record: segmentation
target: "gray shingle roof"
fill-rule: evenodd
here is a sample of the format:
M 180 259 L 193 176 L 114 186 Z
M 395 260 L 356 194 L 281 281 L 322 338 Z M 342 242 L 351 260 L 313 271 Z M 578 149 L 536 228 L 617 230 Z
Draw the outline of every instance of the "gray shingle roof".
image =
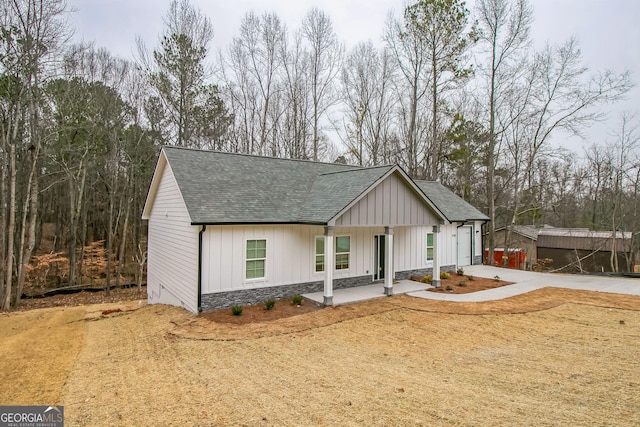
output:
M 366 169 L 345 165 L 196 150 L 165 146 L 164 150 L 183 197 L 193 224 L 246 223 L 325 223 L 385 173 L 391 167 Z
M 305 223 L 312 224 L 325 224 L 392 170 L 396 166 L 386 166 L 363 168 L 355 166 L 197 150 L 174 147 L 164 147 L 164 152 L 179 187 L 193 224 Z M 435 206 L 440 209 L 449 221 L 484 220 L 489 219 L 438 182 L 415 181 Z
M 450 222 L 479 221 L 488 221 L 489 217 L 484 214 L 470 204 L 465 201 L 439 182 L 431 181 L 415 180 L 416 184 L 425 194 L 440 210 Z
M 354 169 L 327 173 L 319 175 L 311 187 L 307 198 L 300 211 L 300 220 L 310 222 L 319 220 L 326 223 L 393 168 L 393 166 L 383 166 L 381 167 Z

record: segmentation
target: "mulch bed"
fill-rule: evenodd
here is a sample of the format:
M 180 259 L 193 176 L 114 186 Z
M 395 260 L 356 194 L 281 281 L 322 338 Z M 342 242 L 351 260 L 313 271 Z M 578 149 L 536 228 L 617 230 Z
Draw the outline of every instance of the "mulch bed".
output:
M 214 322 L 241 325 L 256 322 L 267 322 L 299 315 L 316 311 L 321 310 L 325 307 L 309 300 L 303 300 L 302 304 L 298 305 L 294 305 L 289 299 L 283 299 L 276 301 L 275 305 L 272 309 L 267 310 L 264 303 L 243 306 L 242 315 L 233 315 L 231 308 L 220 309 L 201 313 L 198 317 Z
M 450 279 L 441 279 L 439 288 L 428 288 L 426 291 L 443 293 L 462 294 L 469 293 L 496 288 L 514 283 L 494 278 L 487 278 L 464 275 L 459 275 L 452 273 Z M 418 282 L 422 282 L 423 277 L 419 276 L 413 276 L 410 279 Z

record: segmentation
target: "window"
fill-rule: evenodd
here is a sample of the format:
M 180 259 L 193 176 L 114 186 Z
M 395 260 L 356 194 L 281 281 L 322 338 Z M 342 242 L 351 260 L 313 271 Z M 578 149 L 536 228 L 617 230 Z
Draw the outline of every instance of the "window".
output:
M 350 245 L 350 236 L 336 236 L 335 241 L 335 269 L 338 270 L 349 269 Z M 315 237 L 315 272 L 321 272 L 325 271 L 324 244 L 324 237 Z
M 323 272 L 325 267 L 324 252 L 324 237 L 316 237 L 315 242 L 315 272 Z
M 266 244 L 266 240 L 263 239 L 259 240 L 247 240 L 246 249 L 246 279 L 257 279 L 265 277 Z
M 335 240 L 336 244 L 336 264 L 335 266 L 336 270 L 347 269 L 349 268 L 350 236 L 337 236 Z
M 434 234 L 432 233 L 427 233 L 426 249 L 426 253 L 427 261 L 433 261 L 434 257 Z

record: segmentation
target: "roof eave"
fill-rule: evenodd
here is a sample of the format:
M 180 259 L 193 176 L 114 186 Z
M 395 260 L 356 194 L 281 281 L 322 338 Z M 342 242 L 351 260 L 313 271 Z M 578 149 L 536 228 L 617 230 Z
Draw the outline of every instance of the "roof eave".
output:
M 158 161 L 156 165 L 145 203 L 143 210 L 141 219 L 148 220 L 150 217 L 151 212 L 160 183 L 162 175 L 168 161 L 163 148 L 160 153 Z
M 322 226 L 326 226 L 329 224 L 326 222 L 314 221 L 192 221 L 190 224 L 193 226 L 200 226 L 205 225 L 209 226 L 224 225 L 305 225 Z

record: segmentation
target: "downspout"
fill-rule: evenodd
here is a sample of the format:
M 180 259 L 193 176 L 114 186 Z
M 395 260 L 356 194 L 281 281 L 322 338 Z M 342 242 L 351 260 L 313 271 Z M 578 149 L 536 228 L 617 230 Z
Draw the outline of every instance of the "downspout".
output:
M 493 264 L 489 262 L 488 256 L 488 252 L 486 258 L 485 255 L 485 242 L 486 228 L 488 221 L 484 221 L 481 226 L 481 250 L 483 262 L 484 265 L 491 265 Z
M 206 225 L 202 225 L 202 227 L 199 233 L 198 256 L 198 279 L 197 302 L 197 309 L 199 313 L 202 312 L 202 247 L 203 235 L 206 230 Z

